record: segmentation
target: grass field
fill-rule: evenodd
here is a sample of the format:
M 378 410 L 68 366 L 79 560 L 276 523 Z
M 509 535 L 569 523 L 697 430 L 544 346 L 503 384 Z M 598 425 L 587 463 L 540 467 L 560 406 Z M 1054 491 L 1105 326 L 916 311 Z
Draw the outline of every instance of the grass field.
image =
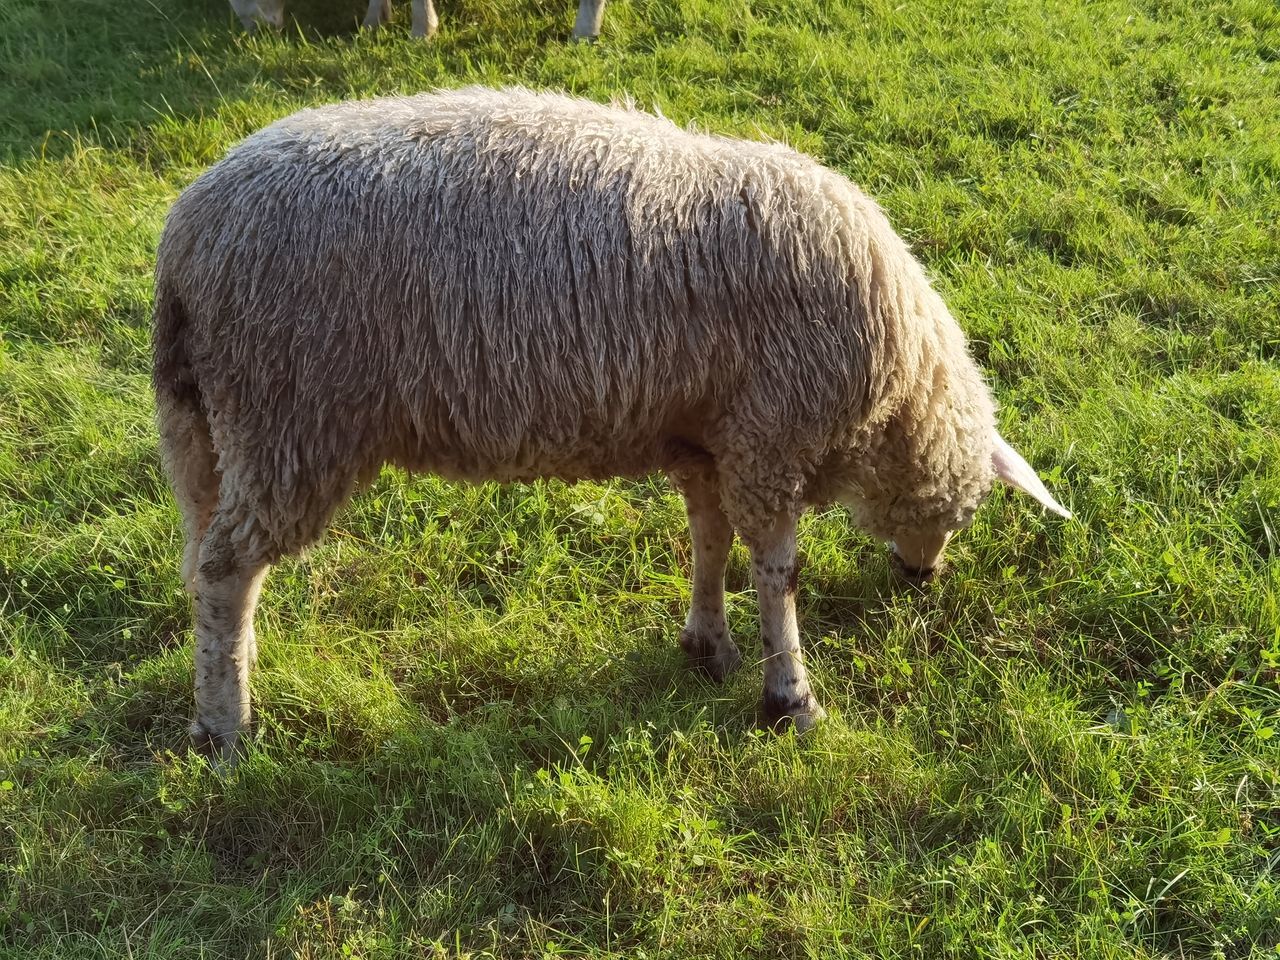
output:
M 364 5 L 297 3 L 284 36 L 244 37 L 220 0 L 6 0 L 0 7 L 0 955 L 17 960 L 90 957 L 743 957 L 1262 958 L 1280 953 L 1280 12 L 1271 0 L 990 0 L 612 0 L 599 46 L 570 46 L 571 0 L 458 0 L 441 6 L 442 34 L 426 46 L 408 39 L 408 7 L 376 38 L 351 30 Z M 897 588 L 884 553 L 832 509 L 803 527 L 802 633 L 829 722 L 803 740 L 755 732 L 758 663 L 716 688 L 687 673 L 677 643 L 691 561 L 680 503 L 662 481 L 471 488 L 387 473 L 307 556 L 277 568 L 260 609 L 256 728 L 246 760 L 223 780 L 184 750 L 192 670 L 177 515 L 159 471 L 147 378 L 151 259 L 163 215 L 178 191 L 242 135 L 303 104 L 479 80 L 559 87 L 603 100 L 618 93 L 718 132 L 784 138 L 844 172 L 878 198 L 934 274 L 999 394 L 1003 427 L 1078 516 L 1070 525 L 1042 516 L 1027 499 L 997 494 L 953 548 L 951 575 L 921 593 Z M 730 570 L 730 622 L 746 652 L 758 649 L 745 552 L 736 547 Z

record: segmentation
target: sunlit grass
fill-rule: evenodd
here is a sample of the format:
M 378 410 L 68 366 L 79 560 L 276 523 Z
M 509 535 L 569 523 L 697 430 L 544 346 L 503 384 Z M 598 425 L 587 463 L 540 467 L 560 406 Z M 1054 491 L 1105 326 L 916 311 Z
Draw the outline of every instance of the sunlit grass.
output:
M 1280 12 L 1262 0 L 1150 3 L 613 0 L 599 45 L 570 45 L 571 0 L 465 0 L 443 7 L 437 42 L 410 41 L 407 3 L 378 37 L 350 30 L 364 7 L 298 3 L 284 36 L 242 36 L 222 2 L 12 1 L 0 13 L 0 955 L 19 958 L 552 956 L 645 957 L 1266 957 L 1280 945 L 1280 227 Z M 998 392 L 1003 426 L 1079 518 L 1065 525 L 999 493 L 956 544 L 950 576 L 923 593 L 898 590 L 883 553 L 834 509 L 805 520 L 801 623 L 828 724 L 803 741 L 757 734 L 758 665 L 713 688 L 686 671 L 674 638 L 688 598 L 689 550 L 680 503 L 662 481 L 471 488 L 389 472 L 341 515 L 326 541 L 273 573 L 258 616 L 262 654 L 252 748 L 234 776 L 220 780 L 184 750 L 192 671 L 177 517 L 158 468 L 146 371 L 151 258 L 164 213 L 179 189 L 244 134 L 304 104 L 478 81 L 560 87 L 599 99 L 628 94 L 680 121 L 742 136 L 783 138 L 848 174 L 879 200 L 934 274 Z M 746 652 L 757 650 L 746 556 L 738 547 L 730 563 L 730 625 Z

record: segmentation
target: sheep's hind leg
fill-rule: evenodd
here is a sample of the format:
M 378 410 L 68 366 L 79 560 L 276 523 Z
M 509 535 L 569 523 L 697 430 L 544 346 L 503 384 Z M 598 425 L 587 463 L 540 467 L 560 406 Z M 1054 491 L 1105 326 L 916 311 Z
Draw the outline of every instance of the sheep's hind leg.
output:
M 233 761 L 239 734 L 250 720 L 249 675 L 257 654 L 253 618 L 258 596 L 269 565 L 252 519 L 246 519 L 240 511 L 221 503 L 201 541 L 194 579 L 196 717 L 191 729 L 193 747 L 219 761 Z
M 798 580 L 796 534 L 797 519 L 793 516 L 777 517 L 770 528 L 750 537 L 744 533 L 752 552 L 754 579 L 758 595 L 764 663 L 764 686 L 760 710 L 762 723 L 779 730 L 790 724 L 800 734 L 811 728 L 825 716 L 810 688 L 802 657 L 795 603 Z
M 194 595 L 196 566 L 200 544 L 209 525 L 219 497 L 220 481 L 217 469 L 217 456 L 213 449 L 207 421 L 199 409 L 171 402 L 160 402 L 159 422 L 162 457 L 184 523 L 185 543 L 181 575 L 188 592 Z
M 680 633 L 680 642 L 691 662 L 718 683 L 741 664 L 741 656 L 728 631 L 725 614 L 724 579 L 727 561 L 733 538 L 733 529 L 721 506 L 717 482 L 714 474 L 704 472 L 676 478 L 685 500 L 694 550 L 692 599 L 685 627 Z

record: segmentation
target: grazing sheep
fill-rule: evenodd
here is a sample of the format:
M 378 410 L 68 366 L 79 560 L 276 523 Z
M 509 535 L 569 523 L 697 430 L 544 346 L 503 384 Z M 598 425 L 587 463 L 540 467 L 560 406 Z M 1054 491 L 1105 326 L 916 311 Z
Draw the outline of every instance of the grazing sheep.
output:
M 639 111 L 516 89 L 472 89 L 305 109 L 251 136 L 195 181 L 172 207 L 157 254 L 154 377 L 163 455 L 187 527 L 184 578 L 193 596 L 196 642 L 196 744 L 226 756 L 250 716 L 248 675 L 256 653 L 252 617 L 267 566 L 318 539 L 336 509 L 386 462 L 459 480 L 598 479 L 666 471 L 685 497 L 694 547 L 692 604 L 679 641 L 693 661 L 719 680 L 741 661 L 724 619 L 724 569 L 735 530 L 751 549 L 764 657 L 763 718 L 807 729 L 822 715 L 805 675 L 795 614 L 797 519 L 806 505 L 843 501 L 867 530 L 889 541 L 906 573 L 923 577 L 937 564 L 951 532 L 966 525 L 998 476 L 1067 516 L 995 428 L 993 401 L 958 327 L 878 207 L 841 176 L 784 146 L 701 135 Z
M 255 30 L 259 21 L 264 21 L 277 29 L 283 26 L 285 0 L 230 0 L 232 8 L 241 21 L 246 30 Z M 601 29 L 605 0 L 580 0 L 573 36 L 578 40 L 595 40 Z M 432 0 L 412 0 L 412 36 L 430 38 L 438 29 L 438 18 Z M 362 26 L 373 29 L 390 20 L 392 13 L 391 0 L 370 0 Z

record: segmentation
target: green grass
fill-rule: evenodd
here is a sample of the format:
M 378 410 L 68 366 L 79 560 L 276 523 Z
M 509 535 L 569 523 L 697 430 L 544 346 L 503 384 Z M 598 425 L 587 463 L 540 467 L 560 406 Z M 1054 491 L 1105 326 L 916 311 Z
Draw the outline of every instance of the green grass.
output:
M 598 47 L 568 45 L 572 0 L 463 0 L 443 6 L 437 42 L 409 41 L 407 4 L 380 37 L 351 31 L 363 4 L 298 5 L 285 36 L 243 37 L 219 0 L 8 0 L 0 6 L 0 954 L 7 958 L 420 956 L 1192 958 L 1275 957 L 1280 936 L 1280 9 L 1268 0 L 1030 2 L 1026 0 L 612 0 Z M 896 589 L 884 554 L 834 509 L 806 520 L 801 625 L 829 723 L 804 740 L 755 733 L 758 665 L 717 689 L 687 674 L 674 639 L 688 596 L 689 551 L 680 504 L 662 482 L 471 488 L 389 474 L 345 511 L 323 544 L 273 574 L 259 616 L 262 656 L 252 750 L 234 775 L 221 780 L 184 751 L 192 674 L 177 517 L 158 468 L 146 369 L 151 259 L 163 214 L 180 189 L 242 135 L 306 103 L 476 81 L 555 86 L 603 100 L 619 93 L 715 131 L 784 138 L 846 173 L 881 201 L 936 277 L 1001 398 L 1003 426 L 1078 515 L 1064 526 L 1015 497 L 997 494 L 955 546 L 950 576 L 923 593 Z M 740 547 L 730 566 L 730 623 L 746 650 L 755 649 L 754 602 Z

